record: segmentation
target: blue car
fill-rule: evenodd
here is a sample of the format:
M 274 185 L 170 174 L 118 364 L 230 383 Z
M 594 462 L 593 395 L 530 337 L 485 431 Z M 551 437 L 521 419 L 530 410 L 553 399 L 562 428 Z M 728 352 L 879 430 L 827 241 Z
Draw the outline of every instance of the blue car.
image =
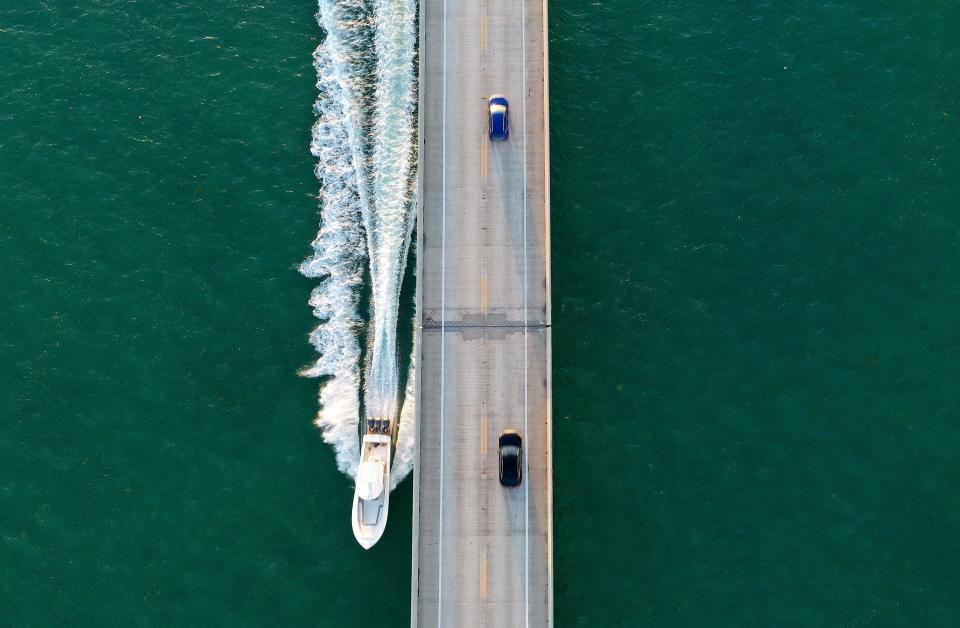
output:
M 488 99 L 489 113 L 489 137 L 491 141 L 503 141 L 508 139 L 509 135 L 509 131 L 508 100 L 502 94 L 494 94 Z

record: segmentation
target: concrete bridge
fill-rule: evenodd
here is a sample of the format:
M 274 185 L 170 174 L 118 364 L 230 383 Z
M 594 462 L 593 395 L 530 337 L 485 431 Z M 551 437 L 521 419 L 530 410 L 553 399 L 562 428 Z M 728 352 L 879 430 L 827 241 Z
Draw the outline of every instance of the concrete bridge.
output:
M 412 588 L 412 626 L 447 628 L 550 626 L 553 622 L 550 313 L 549 171 L 545 0 L 420 0 L 420 200 L 418 230 L 418 302 L 417 454 L 415 467 Z M 503 488 L 498 481 L 498 436 L 505 428 L 518 428 L 524 441 L 524 480 L 518 488 Z M 497 92 L 509 98 L 510 139 L 492 144 L 488 138 L 487 97 Z

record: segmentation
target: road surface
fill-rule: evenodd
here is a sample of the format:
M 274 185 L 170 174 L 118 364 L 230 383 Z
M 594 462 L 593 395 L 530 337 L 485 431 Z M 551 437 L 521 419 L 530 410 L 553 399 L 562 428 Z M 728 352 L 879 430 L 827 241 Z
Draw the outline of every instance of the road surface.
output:
M 418 226 L 418 420 L 414 499 L 412 625 L 422 627 L 539 627 L 553 624 L 550 323 L 548 151 L 546 73 L 546 13 L 544 0 L 421 0 L 420 212 Z M 524 440 L 524 482 L 515 489 L 499 485 L 497 437 L 507 427 L 519 428 Z M 510 140 L 491 144 L 487 135 L 487 98 L 497 92 L 510 101 Z

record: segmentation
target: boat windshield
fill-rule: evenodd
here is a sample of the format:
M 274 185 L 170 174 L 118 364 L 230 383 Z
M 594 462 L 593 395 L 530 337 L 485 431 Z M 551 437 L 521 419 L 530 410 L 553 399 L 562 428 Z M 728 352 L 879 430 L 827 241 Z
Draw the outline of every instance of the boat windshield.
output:
M 383 491 L 384 479 L 384 464 L 379 459 L 373 459 L 361 463 L 358 469 L 356 482 L 358 494 L 361 499 L 368 500 L 375 499 L 380 496 Z

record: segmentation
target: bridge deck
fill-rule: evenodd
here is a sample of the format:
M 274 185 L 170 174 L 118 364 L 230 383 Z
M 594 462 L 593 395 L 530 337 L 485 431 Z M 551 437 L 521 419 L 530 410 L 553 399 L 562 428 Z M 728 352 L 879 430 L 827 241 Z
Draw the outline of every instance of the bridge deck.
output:
M 412 604 L 412 625 L 425 628 L 436 626 L 544 626 L 552 624 L 552 532 L 549 218 L 546 68 L 546 16 L 544 0 L 498 1 L 421 0 L 421 108 L 420 213 L 418 227 L 419 342 Z M 507 427 L 519 428 L 524 439 L 525 477 L 521 487 L 505 489 L 498 482 L 497 436 Z M 497 92 L 510 100 L 510 140 L 496 143 L 488 141 L 486 99 Z

